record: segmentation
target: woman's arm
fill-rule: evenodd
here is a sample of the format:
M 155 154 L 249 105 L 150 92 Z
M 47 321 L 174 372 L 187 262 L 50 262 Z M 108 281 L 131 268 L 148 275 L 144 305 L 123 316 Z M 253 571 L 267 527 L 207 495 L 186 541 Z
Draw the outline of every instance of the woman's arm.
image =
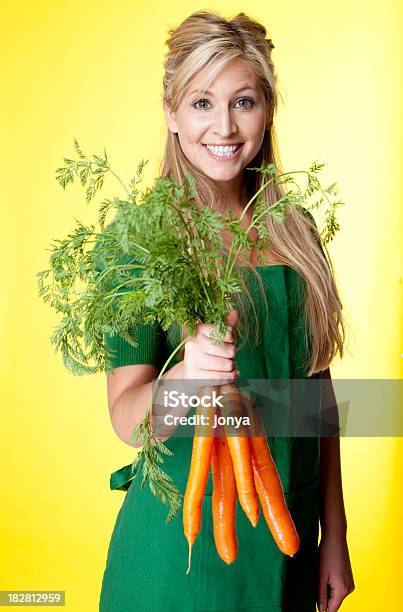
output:
M 340 439 L 338 434 L 332 437 L 321 437 L 320 444 L 320 468 L 321 486 L 320 509 L 321 540 L 319 550 L 319 573 L 317 603 L 320 611 L 335 612 L 339 609 L 344 598 L 355 589 L 347 542 L 347 523 L 344 505 L 342 486 L 340 450 Z M 329 368 L 322 373 L 323 384 L 322 403 L 325 413 L 331 416 L 331 423 L 339 425 L 337 404 L 331 380 Z
M 121 440 L 130 446 L 137 448 L 142 446 L 142 440 L 132 441 L 133 428 L 144 418 L 158 373 L 158 367 L 148 364 L 140 364 L 116 368 L 115 373 L 107 375 L 108 404 L 112 424 L 115 432 Z M 153 410 L 150 416 L 151 424 L 159 430 L 158 438 L 163 442 L 169 438 L 174 432 L 176 427 L 164 426 L 163 417 L 155 415 Z M 165 372 L 161 379 L 167 380 L 178 379 L 183 386 L 183 361 L 180 361 Z M 174 413 L 180 416 L 185 416 L 190 409 L 181 407 Z
M 346 537 L 347 529 L 347 523 L 344 505 L 342 486 L 340 448 L 340 439 L 338 435 L 333 437 L 321 437 L 320 444 L 320 461 L 321 495 L 320 522 L 322 535 L 329 534 Z M 322 372 L 322 377 L 325 381 L 322 386 L 324 390 L 322 396 L 322 406 L 327 414 L 331 415 L 331 422 L 339 425 L 337 403 L 331 381 L 330 368 Z

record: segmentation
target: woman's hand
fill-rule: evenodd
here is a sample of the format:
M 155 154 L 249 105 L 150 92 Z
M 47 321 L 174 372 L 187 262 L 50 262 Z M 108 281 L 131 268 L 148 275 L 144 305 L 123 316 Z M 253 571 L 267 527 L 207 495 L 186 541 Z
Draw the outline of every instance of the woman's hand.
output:
M 234 359 L 236 352 L 236 333 L 235 328 L 238 322 L 238 311 L 232 310 L 227 315 L 226 322 L 230 328 L 227 332 L 223 343 L 219 345 L 212 343 L 209 337 L 210 332 L 214 329 L 214 325 L 201 323 L 197 325 L 197 333 L 189 338 L 185 345 L 184 356 L 182 371 L 185 379 L 209 379 L 209 385 L 215 385 L 214 380 L 217 380 L 217 385 L 226 384 L 233 382 L 239 374 L 234 363 Z
M 319 589 L 317 597 L 319 612 L 336 612 L 339 608 L 344 598 L 352 592 L 355 588 L 348 548 L 347 542 L 344 535 L 328 535 L 324 534 L 321 538 L 319 549 Z
M 226 320 L 229 328 L 221 345 L 213 344 L 209 338 L 209 334 L 214 329 L 214 324 L 198 324 L 196 334 L 188 338 L 185 344 L 184 359 L 174 366 L 173 366 L 166 377 L 166 381 L 172 378 L 176 381 L 174 389 L 169 385 L 165 390 L 175 390 L 177 394 L 176 400 L 182 393 L 189 397 L 200 394 L 200 384 L 196 380 L 204 379 L 208 380 L 207 387 L 216 386 L 233 382 L 238 375 L 233 359 L 236 351 L 236 338 L 234 328 L 238 321 L 238 313 L 235 309 L 228 313 Z M 158 429 L 158 437 L 163 441 L 167 440 L 174 433 L 178 426 L 178 422 L 174 417 L 185 417 L 193 406 L 189 402 L 177 401 L 174 406 L 166 404 L 164 399 L 153 403 L 152 419 L 154 424 Z M 169 416 L 169 423 L 166 422 Z M 202 381 L 201 386 L 205 386 Z

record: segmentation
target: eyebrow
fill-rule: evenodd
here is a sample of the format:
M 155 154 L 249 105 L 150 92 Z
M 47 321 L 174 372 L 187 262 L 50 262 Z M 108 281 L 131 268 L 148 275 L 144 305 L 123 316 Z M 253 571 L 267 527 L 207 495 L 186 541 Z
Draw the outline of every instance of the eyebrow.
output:
M 250 86 L 242 86 L 235 91 L 234 94 L 236 94 L 242 91 L 251 90 L 256 91 L 256 89 L 254 87 Z M 193 90 L 189 95 L 193 95 L 195 93 L 202 93 L 202 90 L 200 89 L 195 89 L 197 90 Z M 208 91 L 203 92 L 208 95 L 213 95 L 212 92 Z

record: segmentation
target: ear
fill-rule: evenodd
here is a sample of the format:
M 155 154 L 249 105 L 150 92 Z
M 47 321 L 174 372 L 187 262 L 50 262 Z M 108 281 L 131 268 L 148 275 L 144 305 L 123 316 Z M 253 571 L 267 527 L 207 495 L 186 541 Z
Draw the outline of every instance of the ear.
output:
M 167 124 L 170 131 L 174 133 L 178 133 L 178 128 L 175 119 L 175 113 L 171 111 L 171 110 L 167 102 L 164 99 L 163 104 L 163 108 Z

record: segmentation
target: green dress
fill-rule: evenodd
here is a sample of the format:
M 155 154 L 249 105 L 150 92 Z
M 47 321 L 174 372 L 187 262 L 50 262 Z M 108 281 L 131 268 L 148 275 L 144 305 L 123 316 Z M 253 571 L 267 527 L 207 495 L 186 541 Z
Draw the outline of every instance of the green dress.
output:
M 287 504 L 300 538 L 300 549 L 292 558 L 283 554 L 276 545 L 261 512 L 257 526 L 253 528 L 237 501 L 236 514 L 238 557 L 230 566 L 222 561 L 215 548 L 211 510 L 212 496 L 212 481 L 210 472 L 202 508 L 202 528 L 193 546 L 191 571 L 186 576 L 188 548 L 184 535 L 181 510 L 169 524 L 165 523 L 168 507 L 152 494 L 147 484 L 141 489 L 141 475 L 131 480 L 131 463 L 113 472 L 110 479 L 110 488 L 126 491 L 110 540 L 100 596 L 100 612 L 241 612 L 266 612 L 283 610 L 289 612 L 315 612 L 318 574 L 319 499 L 320 486 L 319 437 L 267 437 L 281 479 Z M 275 265 L 256 268 L 264 283 L 269 308 L 267 325 L 258 347 L 247 344 L 236 353 L 235 361 L 240 371 L 240 379 L 301 379 L 307 378 L 305 325 L 301 309 L 304 286 L 297 272 L 287 265 Z M 117 351 L 112 367 L 151 362 L 160 368 L 176 343 L 156 325 L 140 325 L 135 328 L 140 344 L 134 349 L 120 337 L 104 335 L 107 343 Z M 186 487 L 192 448 L 192 438 L 171 436 L 165 443 L 175 454 L 164 459 L 163 469 L 171 476 L 183 494 Z

